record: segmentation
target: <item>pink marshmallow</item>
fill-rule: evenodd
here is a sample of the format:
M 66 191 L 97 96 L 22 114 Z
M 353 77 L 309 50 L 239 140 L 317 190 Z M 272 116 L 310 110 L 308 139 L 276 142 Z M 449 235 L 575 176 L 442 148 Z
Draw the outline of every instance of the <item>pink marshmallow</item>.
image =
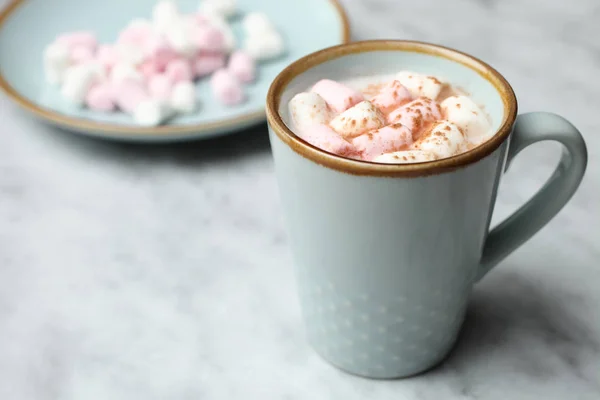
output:
M 324 124 L 314 124 L 298 132 L 298 136 L 312 145 L 328 152 L 336 154 L 344 157 L 355 158 L 360 158 L 360 153 L 353 144 L 345 140 L 330 127 Z
M 412 96 L 408 89 L 402 85 L 399 81 L 395 80 L 387 85 L 375 96 L 370 100 L 374 105 L 380 109 L 383 113 L 387 114 L 404 104 L 412 100 Z
M 327 79 L 323 79 L 318 82 L 312 87 L 311 91 L 321 96 L 336 113 L 340 113 L 364 100 L 364 98 L 362 94 L 338 82 Z
M 241 103 L 245 100 L 245 95 L 242 87 L 234 75 L 229 72 L 225 69 L 220 69 L 213 74 L 210 82 L 213 94 L 220 102 L 226 105 L 233 105 Z
M 124 80 L 112 87 L 116 96 L 116 102 L 121 111 L 128 113 L 133 113 L 137 106 L 142 102 L 149 99 L 149 96 L 142 84 L 133 80 Z
M 144 46 L 144 50 L 150 60 L 154 63 L 156 67 L 159 72 L 164 72 L 168 64 L 179 57 L 176 51 L 162 38 L 158 37 L 154 37 L 147 42 Z
M 77 64 L 86 62 L 94 59 L 94 54 L 93 49 L 85 46 L 78 45 L 71 48 L 70 55 L 71 62 Z
M 208 24 L 210 20 L 204 14 L 200 13 L 195 13 L 197 14 L 193 14 L 191 17 L 194 22 L 199 25 L 203 25 Z
M 115 46 L 109 45 L 100 45 L 97 52 L 96 56 L 96 60 L 108 70 L 112 68 L 116 64 L 118 63 L 120 59 L 119 54 Z
M 57 38 L 57 42 L 65 45 L 71 49 L 75 47 L 80 46 L 87 47 L 91 49 L 95 49 L 97 45 L 97 40 L 95 36 L 92 32 L 84 31 L 79 31 L 75 32 L 66 33 L 61 35 Z
M 236 76 L 239 81 L 247 83 L 252 81 L 255 79 L 256 69 L 254 59 L 245 52 L 240 50 L 236 51 L 230 56 L 228 69 L 232 74 Z
M 148 90 L 153 99 L 166 100 L 170 98 L 173 88 L 173 83 L 169 77 L 165 74 L 158 74 L 151 77 L 148 83 Z
M 175 83 L 183 81 L 191 81 L 193 78 L 193 74 L 192 67 L 189 61 L 184 59 L 179 59 L 171 61 L 166 68 L 165 73 L 171 80 L 171 81 Z
M 116 43 L 137 46 L 143 46 L 151 40 L 157 37 L 150 26 L 139 25 L 141 26 L 132 26 L 128 27 L 120 33 Z
M 222 32 L 216 28 L 209 25 L 203 25 L 196 28 L 194 34 L 195 44 L 201 51 L 214 52 L 223 52 L 226 47 L 225 38 Z
M 93 86 L 89 91 L 86 96 L 85 102 L 88 108 L 92 110 L 105 112 L 109 112 L 114 110 L 116 106 L 114 99 L 114 91 L 111 85 L 107 83 L 104 83 Z
M 193 64 L 195 77 L 202 77 L 210 74 L 224 67 L 225 65 L 225 55 L 221 53 L 209 53 L 205 54 L 201 54 L 195 58 L 194 65 Z
M 412 144 L 412 131 L 402 124 L 395 124 L 383 127 L 377 130 L 368 132 L 353 139 L 352 142 L 356 149 L 362 153 L 363 160 L 372 160 L 381 154 L 393 152 L 405 149 Z
M 423 97 L 412 101 L 396 109 L 389 114 L 388 121 L 393 124 L 400 123 L 408 128 L 412 131 L 413 141 L 418 140 L 421 135 L 431 124 L 437 120 L 442 119 L 441 107 L 436 101 Z
M 143 75 L 145 80 L 148 81 L 153 77 L 158 74 L 160 73 L 160 72 L 157 66 L 153 61 L 149 60 L 143 63 L 139 66 L 139 70 L 142 75 Z

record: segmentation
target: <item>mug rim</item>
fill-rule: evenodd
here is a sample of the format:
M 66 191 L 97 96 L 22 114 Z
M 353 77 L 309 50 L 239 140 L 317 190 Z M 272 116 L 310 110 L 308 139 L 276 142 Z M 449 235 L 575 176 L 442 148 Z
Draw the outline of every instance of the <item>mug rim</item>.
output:
M 423 176 L 440 174 L 464 167 L 480 160 L 492 153 L 509 137 L 517 115 L 517 101 L 513 89 L 504 77 L 491 66 L 475 57 L 451 48 L 425 42 L 401 40 L 369 40 L 349 43 L 326 48 L 299 59 L 288 66 L 272 82 L 267 95 L 266 108 L 267 122 L 276 135 L 295 152 L 307 159 L 334 170 L 355 175 L 378 176 L 409 177 Z M 293 79 L 310 69 L 325 62 L 353 54 L 364 53 L 373 51 L 389 51 L 412 52 L 441 57 L 460 64 L 476 72 L 490 83 L 500 95 L 504 106 L 503 119 L 495 134 L 484 143 L 466 152 L 450 157 L 432 161 L 406 164 L 383 164 L 346 158 L 323 150 L 300 138 L 289 129 L 279 114 L 282 93 Z

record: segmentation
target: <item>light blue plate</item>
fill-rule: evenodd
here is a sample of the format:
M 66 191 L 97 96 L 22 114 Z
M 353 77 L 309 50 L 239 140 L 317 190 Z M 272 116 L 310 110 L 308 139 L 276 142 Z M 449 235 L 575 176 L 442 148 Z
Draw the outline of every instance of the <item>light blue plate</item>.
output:
M 93 30 L 101 42 L 114 42 L 119 31 L 134 17 L 150 17 L 153 1 L 149 0 L 14 0 L 0 16 L 0 85 L 12 99 L 29 111 L 49 122 L 71 131 L 99 137 L 135 141 L 170 141 L 207 138 L 236 131 L 264 120 L 264 107 L 266 95 L 271 82 L 280 71 L 294 60 L 314 51 L 348 41 L 349 33 L 346 15 L 336 0 L 237 0 L 242 12 L 259 11 L 266 13 L 284 36 L 287 52 L 281 58 L 259 65 L 257 81 L 247 87 L 248 102 L 235 107 L 226 107 L 216 103 L 212 98 L 206 78 L 197 85 L 200 107 L 197 113 L 176 118 L 167 125 L 154 128 L 137 127 L 128 116 L 120 113 L 106 114 L 70 107 L 60 96 L 58 89 L 45 84 L 42 63 L 43 48 L 60 33 L 79 30 Z M 182 12 L 193 12 L 199 4 L 198 0 L 178 0 Z M 242 41 L 240 21 L 234 20 L 233 27 L 239 45 Z

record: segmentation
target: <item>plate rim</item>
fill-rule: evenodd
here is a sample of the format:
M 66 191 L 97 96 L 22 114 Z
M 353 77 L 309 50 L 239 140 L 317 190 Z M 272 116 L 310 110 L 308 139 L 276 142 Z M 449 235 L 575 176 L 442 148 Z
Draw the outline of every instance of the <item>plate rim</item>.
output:
M 184 125 L 165 125 L 154 127 L 136 127 L 104 122 L 98 122 L 88 119 L 68 116 L 44 107 L 28 99 L 12 87 L 0 69 L 0 88 L 10 100 L 25 110 L 46 121 L 65 128 L 83 133 L 92 131 L 96 135 L 106 134 L 110 137 L 130 138 L 141 138 L 140 136 L 151 136 L 160 135 L 167 139 L 169 135 L 176 135 L 189 134 L 195 137 L 210 133 L 216 131 L 234 131 L 236 126 L 258 122 L 266 119 L 266 111 L 265 106 L 259 111 L 253 111 L 234 118 L 223 121 Z M 341 25 L 341 44 L 350 43 L 350 25 L 347 13 L 340 0 L 323 0 L 331 3 L 338 15 Z M 0 30 L 19 7 L 28 0 L 11 0 L 0 12 Z

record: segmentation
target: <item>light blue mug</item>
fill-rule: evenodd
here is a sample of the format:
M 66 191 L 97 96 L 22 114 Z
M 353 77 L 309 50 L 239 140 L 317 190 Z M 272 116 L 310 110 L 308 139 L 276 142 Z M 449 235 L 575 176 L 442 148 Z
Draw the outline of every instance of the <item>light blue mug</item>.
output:
M 267 100 L 267 114 L 276 172 L 298 280 L 298 286 L 309 342 L 320 355 L 334 365 L 350 373 L 373 378 L 398 378 L 420 373 L 440 362 L 453 346 L 464 318 L 467 302 L 474 284 L 492 268 L 540 229 L 565 205 L 579 186 L 587 164 L 587 150 L 581 134 L 567 120 L 549 113 L 533 113 L 517 116 L 517 103 L 512 88 L 500 74 L 488 65 L 468 55 L 436 45 L 404 41 L 366 41 L 329 48 L 300 59 L 285 69 L 272 84 Z M 287 105 L 290 99 L 322 78 L 342 80 L 376 74 L 390 74 L 401 70 L 410 70 L 443 77 L 470 93 L 476 102 L 485 105 L 497 132 L 489 141 L 466 153 L 445 159 L 417 164 L 385 165 L 347 159 L 326 152 L 307 143 L 293 133 Z M 513 215 L 490 231 L 489 227 L 501 175 L 514 157 L 526 146 L 544 140 L 557 141 L 565 147 L 559 165 L 543 188 Z

